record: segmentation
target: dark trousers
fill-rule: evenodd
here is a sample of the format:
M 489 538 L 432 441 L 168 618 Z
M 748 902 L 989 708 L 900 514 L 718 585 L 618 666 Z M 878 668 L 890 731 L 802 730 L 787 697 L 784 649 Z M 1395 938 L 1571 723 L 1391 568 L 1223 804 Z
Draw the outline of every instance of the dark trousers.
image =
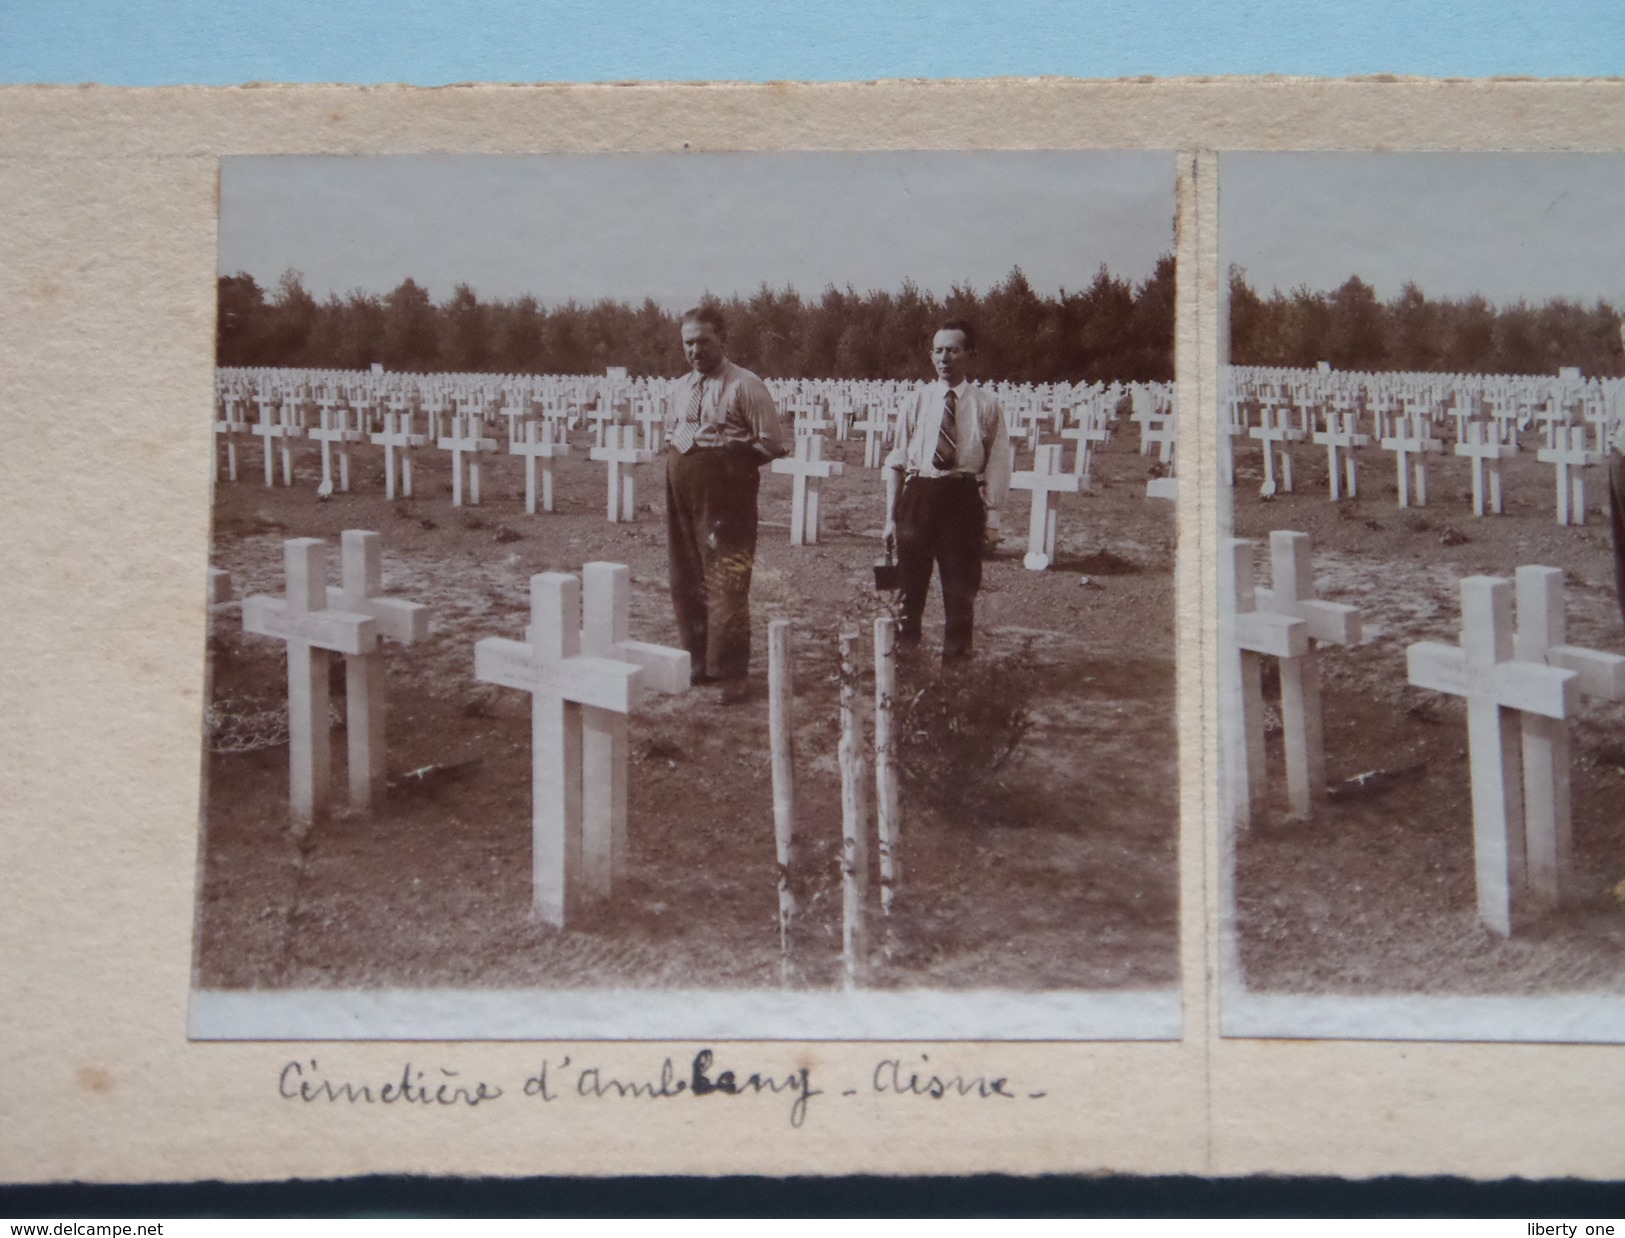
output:
M 1623 622 L 1625 619 L 1625 455 L 1615 452 L 1608 456 L 1610 503 L 1616 593 Z
M 934 564 L 940 576 L 945 614 L 943 660 L 950 661 L 971 655 L 975 597 L 981 584 L 985 515 L 976 478 L 967 475 L 942 478 L 911 477 L 904 481 L 896 516 L 898 565 L 902 583 L 902 614 L 898 640 L 903 646 L 917 645 L 921 637 L 921 622 Z
M 757 534 L 759 477 L 755 453 L 748 448 L 696 448 L 685 454 L 667 452 L 667 518 L 670 588 L 681 645 L 690 653 L 693 671 L 717 678 L 740 678 L 748 672 L 750 648 L 749 593 Z

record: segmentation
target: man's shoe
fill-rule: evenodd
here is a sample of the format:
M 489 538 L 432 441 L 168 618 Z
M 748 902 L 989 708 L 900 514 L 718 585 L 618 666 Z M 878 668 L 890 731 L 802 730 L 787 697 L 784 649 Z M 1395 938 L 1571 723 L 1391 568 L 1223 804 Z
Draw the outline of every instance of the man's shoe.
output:
M 734 705 L 746 702 L 750 696 L 750 687 L 748 681 L 743 678 L 734 678 L 723 681 L 720 698 L 720 703 L 725 706 Z

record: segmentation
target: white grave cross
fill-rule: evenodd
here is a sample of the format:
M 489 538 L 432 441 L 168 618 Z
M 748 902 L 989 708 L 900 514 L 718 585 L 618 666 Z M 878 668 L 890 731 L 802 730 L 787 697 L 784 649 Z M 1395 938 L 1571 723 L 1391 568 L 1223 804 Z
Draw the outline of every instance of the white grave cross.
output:
M 244 631 L 282 639 L 287 643 L 290 768 L 290 808 L 295 821 L 303 825 L 325 816 L 331 775 L 328 652 L 356 655 L 369 654 L 376 648 L 377 622 L 369 615 L 326 608 L 327 545 L 319 539 L 299 538 L 284 542 L 286 591 L 284 599 L 258 595 L 246 598 L 242 605 Z
M 1484 516 L 1486 494 L 1485 479 L 1488 474 L 1488 506 L 1491 513 L 1502 514 L 1501 460 L 1517 455 L 1516 444 L 1502 444 L 1483 421 L 1463 422 L 1466 438 L 1455 445 L 1454 454 L 1472 458 L 1472 496 L 1474 516 Z
M 541 511 L 554 512 L 553 482 L 554 478 L 554 460 L 571 454 L 568 443 L 555 433 L 555 423 L 537 417 L 524 423 L 522 434 L 510 446 L 510 453 L 524 457 L 526 484 L 526 513 L 534 515 L 537 511 L 539 493 Z M 540 473 L 540 487 L 538 490 L 538 473 Z
M 275 485 L 275 453 L 278 442 L 281 447 L 283 482 L 284 486 L 292 486 L 292 461 L 289 440 L 301 436 L 303 432 L 286 417 L 273 416 L 275 401 L 268 397 L 260 397 L 256 400 L 259 410 L 259 421 L 252 429 L 252 433 L 261 438 L 264 448 L 264 464 L 265 486 L 270 487 Z
M 383 792 L 387 776 L 385 679 L 382 652 L 375 648 L 367 652 L 346 655 L 346 724 L 350 802 L 357 812 L 369 812 Z M 428 635 L 430 615 L 427 606 L 383 596 L 381 576 L 381 536 L 376 532 L 346 529 L 341 536 L 341 586 L 327 586 L 326 599 L 329 609 L 370 616 L 374 621 L 377 635 L 404 644 L 412 644 Z
M 1524 884 L 1526 843 L 1524 791 L 1513 712 L 1531 713 L 1558 720 L 1566 718 L 1578 701 L 1576 673 L 1514 658 L 1513 583 L 1500 578 L 1476 576 L 1461 581 L 1463 622 L 1460 646 L 1424 641 L 1407 649 L 1408 679 L 1414 685 L 1467 698 L 1467 706 L 1478 916 L 1489 927 L 1505 936 L 1511 934 L 1513 894 Z M 1550 821 L 1554 813 L 1544 805 L 1539 816 Z M 1538 841 L 1535 850 L 1548 846 Z
M 243 419 L 237 398 L 232 396 L 225 396 L 220 417 L 215 420 L 213 427 L 218 439 L 224 442 L 226 459 L 227 479 L 234 482 L 238 479 L 237 462 L 237 435 L 249 433 L 248 423 Z M 218 477 L 219 462 L 217 458 L 216 467 Z
M 336 445 L 339 467 L 337 490 L 347 493 L 350 488 L 350 444 L 364 440 L 363 434 L 348 427 L 346 411 L 324 400 L 320 412 L 320 426 L 306 431 L 306 437 L 321 442 L 321 492 L 330 495 L 334 488 L 332 464 Z
M 458 413 L 453 417 L 450 434 L 438 439 L 438 448 L 451 451 L 453 472 L 453 506 L 463 506 L 463 468 L 465 455 L 469 480 L 468 494 L 470 505 L 480 505 L 480 476 L 479 453 L 497 451 L 498 445 L 496 439 L 485 437 L 483 419 L 476 413 Z
M 1334 413 L 1328 414 L 1328 429 L 1314 432 L 1313 440 L 1316 444 L 1325 445 L 1328 449 L 1330 496 L 1334 502 L 1342 498 L 1342 484 L 1346 473 L 1347 494 L 1351 498 L 1357 498 L 1357 472 L 1354 448 L 1368 445 L 1371 437 L 1357 432 L 1357 418 L 1354 413 Z M 1340 471 L 1339 449 L 1344 452 L 1343 467 Z
M 413 433 L 413 413 L 396 411 L 384 414 L 384 430 L 371 434 L 371 442 L 385 447 L 386 499 L 393 500 L 396 496 L 396 452 L 400 454 L 400 472 L 401 492 L 404 497 L 410 498 L 413 494 L 412 450 L 426 445 L 427 436 Z
M 1282 715 L 1289 804 L 1293 813 L 1307 818 L 1324 798 L 1326 785 L 1320 672 L 1315 645 L 1311 642 L 1302 656 L 1284 656 L 1281 660 Z M 1312 569 L 1312 539 L 1308 533 L 1276 530 L 1270 536 L 1273 588 L 1254 591 L 1258 610 L 1305 621 L 1308 641 L 1352 646 L 1361 640 L 1361 618 L 1356 607 L 1315 599 Z
M 1431 452 L 1441 452 L 1446 445 L 1428 435 L 1428 426 L 1418 414 L 1407 414 L 1396 419 L 1393 435 L 1380 440 L 1384 452 L 1393 452 L 1399 471 L 1399 505 L 1410 508 L 1410 471 L 1405 470 L 1407 463 L 1414 466 L 1417 489 L 1417 507 L 1427 507 L 1427 462 L 1424 458 Z
M 1567 727 L 1563 720 L 1527 713 L 1523 716 L 1524 776 L 1530 886 L 1537 896 L 1554 905 L 1561 902 L 1570 867 L 1571 805 Z M 1563 571 L 1553 567 L 1525 565 L 1516 570 L 1517 631 L 1514 640 L 1515 658 L 1575 672 L 1581 694 L 1607 700 L 1625 700 L 1625 657 L 1567 644 Z
M 608 463 L 608 521 L 612 523 L 636 520 L 635 489 L 636 466 L 648 463 L 653 459 L 653 453 L 637 446 L 637 426 L 609 425 L 603 429 L 605 445 L 590 448 L 589 459 Z
M 1261 409 L 1261 425 L 1249 429 L 1248 436 L 1262 443 L 1265 479 L 1259 491 L 1264 497 L 1271 497 L 1278 492 L 1293 493 L 1292 460 L 1285 444 L 1302 440 L 1302 432 L 1292 427 L 1289 416 L 1284 410 L 1267 403 Z M 1281 477 L 1278 484 L 1275 474 L 1275 446 L 1280 443 Z
M 1061 493 L 1078 493 L 1083 480 L 1075 474 L 1064 473 L 1061 469 L 1061 445 L 1044 445 L 1036 448 L 1033 470 L 1012 473 L 1010 482 L 1011 488 L 1029 490 L 1032 496 L 1028 550 L 1024 560 L 1025 567 L 1030 570 L 1046 570 L 1054 560 L 1058 529 L 1058 514 L 1054 506 L 1054 498 Z
M 821 483 L 824 478 L 843 475 L 842 463 L 822 460 L 822 438 L 816 434 L 796 435 L 794 458 L 774 460 L 771 465 L 772 472 L 792 475 L 791 530 L 790 543 L 794 546 L 818 543 L 821 524 Z
M 629 762 L 628 713 L 589 705 L 584 706 L 583 878 L 589 895 L 607 899 L 624 875 L 627 855 L 627 774 Z M 624 565 L 593 561 L 582 570 L 584 597 L 581 649 L 584 654 L 633 665 L 641 671 L 640 684 L 645 691 L 674 695 L 689 690 L 691 667 L 689 652 L 629 639 L 630 569 Z
M 529 639 L 523 642 L 494 637 L 479 640 L 475 650 L 475 679 L 529 692 L 532 696 L 533 906 L 545 922 L 561 928 L 575 915 L 583 892 L 583 709 L 628 714 L 640 700 L 641 669 L 633 664 L 580 653 L 582 618 L 580 581 L 560 572 L 532 576 Z
M 1565 426 L 1552 428 L 1556 442 L 1553 447 L 1538 450 L 1537 458 L 1540 462 L 1556 464 L 1557 523 L 1562 526 L 1585 523 L 1585 490 L 1583 470 L 1585 466 L 1601 463 L 1601 455 L 1587 448 L 1587 429 L 1582 426 L 1574 427 Z
M 1250 822 L 1254 800 L 1262 796 L 1267 778 L 1261 658 L 1302 659 L 1309 653 L 1307 622 L 1301 618 L 1258 610 L 1253 567 L 1253 541 L 1232 538 L 1219 564 L 1219 594 L 1221 637 L 1224 660 L 1220 668 L 1230 681 L 1222 691 L 1221 706 L 1234 819 L 1239 826 Z

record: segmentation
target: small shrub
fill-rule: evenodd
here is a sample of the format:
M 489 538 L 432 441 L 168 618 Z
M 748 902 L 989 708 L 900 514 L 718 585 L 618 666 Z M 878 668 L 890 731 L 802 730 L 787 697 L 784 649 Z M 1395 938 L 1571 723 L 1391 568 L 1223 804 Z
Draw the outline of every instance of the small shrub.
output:
M 973 826 L 1013 824 L 1018 799 L 1006 779 L 1023 758 L 1022 746 L 1033 726 L 1032 704 L 1042 673 L 1026 647 L 1018 654 L 943 667 L 934 664 L 900 667 L 896 711 L 899 763 L 907 790 L 936 808 L 952 823 Z

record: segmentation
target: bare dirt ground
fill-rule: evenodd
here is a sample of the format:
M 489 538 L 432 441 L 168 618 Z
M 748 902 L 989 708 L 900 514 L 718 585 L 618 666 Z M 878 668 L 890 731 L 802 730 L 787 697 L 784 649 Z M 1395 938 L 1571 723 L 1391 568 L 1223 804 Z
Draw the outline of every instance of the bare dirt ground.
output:
M 1287 528 L 1312 534 L 1317 595 L 1361 608 L 1365 638 L 1358 648 L 1322 648 L 1328 782 L 1334 798 L 1310 824 L 1288 821 L 1278 733 L 1271 735 L 1271 804 L 1237 840 L 1235 882 L 1238 941 L 1246 982 L 1251 989 L 1315 993 L 1522 993 L 1585 990 L 1625 991 L 1625 704 L 1585 698 L 1571 725 L 1575 888 L 1563 909 L 1518 916 L 1511 940 L 1482 927 L 1476 915 L 1465 704 L 1459 699 L 1407 685 L 1405 649 L 1417 640 L 1456 641 L 1460 631 L 1460 578 L 1481 574 L 1511 577 L 1520 564 L 1542 564 L 1565 569 L 1569 642 L 1625 654 L 1625 633 L 1614 598 L 1604 470 L 1588 469 L 1589 525 L 1565 528 L 1556 525 L 1554 468 L 1534 460 L 1539 435 L 1529 435 L 1504 472 L 1505 516 L 1473 517 L 1468 461 L 1429 456 L 1429 507 L 1399 509 L 1393 455 L 1373 448 L 1359 451 L 1359 498 L 1329 501 L 1326 450 L 1294 446 L 1296 493 L 1261 501 L 1262 458 L 1254 444 L 1237 448 L 1236 536 L 1259 538 L 1257 580 L 1268 583 L 1268 531 Z
M 232 572 L 237 594 L 282 593 L 281 541 L 298 535 L 329 538 L 336 584 L 338 533 L 355 527 L 383 533 L 385 589 L 435 608 L 430 639 L 408 650 L 388 645 L 390 777 L 425 766 L 469 763 L 463 777 L 434 786 L 398 785 L 369 820 L 339 812 L 299 840 L 288 826 L 286 745 L 208 757 L 195 978 L 200 988 L 610 986 L 737 987 L 785 984 L 780 961 L 767 725 L 765 630 L 771 618 L 795 620 L 800 916 L 788 982 L 812 987 L 838 982 L 839 922 L 836 634 L 885 610 L 872 585 L 883 497 L 880 474 L 862 468 L 862 441 L 826 445 L 848 472 L 825 484 L 823 544 L 789 546 L 789 478 L 765 474 L 753 604 L 752 696 L 726 708 L 708 688 L 650 701 L 631 721 L 630 874 L 622 893 L 560 933 L 530 915 L 530 710 L 525 695 L 473 681 L 473 644 L 484 635 L 520 636 L 531 574 L 606 559 L 632 567 L 632 637 L 672 644 L 660 464 L 639 469 L 637 524 L 607 523 L 605 466 L 587 462 L 585 432 L 558 469 L 557 513 L 527 517 L 519 461 L 487 457 L 480 508 L 451 506 L 449 454 L 420 451 L 414 500 L 384 500 L 381 458 L 368 453 L 353 474 L 353 492 L 317 503 L 318 454 L 303 447 L 293 488 L 263 487 L 257 447 L 243 448 L 240 481 L 216 483 L 213 565 Z M 1173 505 L 1143 496 L 1151 467 L 1125 421 L 1096 464 L 1096 493 L 1063 499 L 1059 564 L 1044 574 L 1024 570 L 1027 495 L 1011 496 L 1001 554 L 988 563 L 977 615 L 978 664 L 997 692 L 1030 680 L 1032 726 L 1020 756 L 965 812 L 905 783 L 901 854 L 905 878 L 895 915 L 877 939 L 864 982 L 873 986 L 1116 989 L 1167 985 L 1176 981 L 1177 889 Z M 236 604 L 215 609 L 209 646 L 216 721 L 239 730 L 285 702 L 285 660 L 279 642 L 243 635 Z M 901 670 L 900 696 L 931 682 L 942 624 L 936 592 L 926 618 L 927 659 Z M 335 805 L 343 803 L 344 733 L 334 727 Z

